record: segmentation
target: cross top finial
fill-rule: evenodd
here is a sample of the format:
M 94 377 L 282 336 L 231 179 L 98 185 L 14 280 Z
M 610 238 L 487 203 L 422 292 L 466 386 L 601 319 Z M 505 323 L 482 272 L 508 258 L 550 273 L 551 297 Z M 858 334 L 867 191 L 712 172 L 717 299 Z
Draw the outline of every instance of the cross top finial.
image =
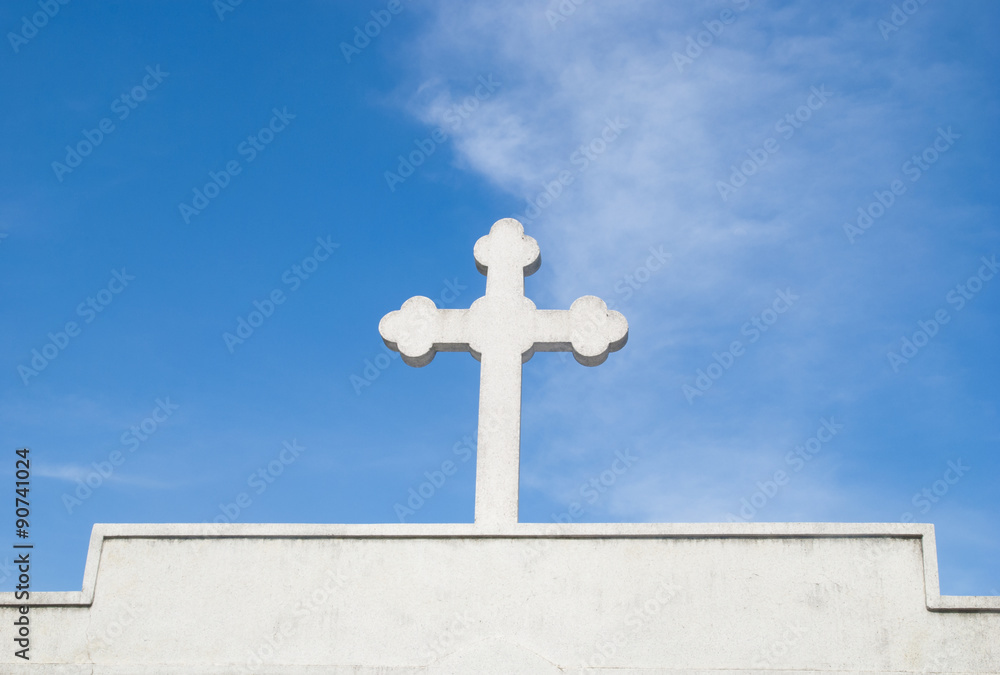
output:
M 438 309 L 431 299 L 419 295 L 406 301 L 399 310 L 384 315 L 378 329 L 388 347 L 399 351 L 405 363 L 418 367 L 428 364 L 438 351 L 468 351 L 482 363 L 481 370 L 475 520 L 477 524 L 512 524 L 517 522 L 518 503 L 521 366 L 537 351 L 572 351 L 578 362 L 595 367 L 626 344 L 628 333 L 627 320 L 618 312 L 608 309 L 604 301 L 594 296 L 582 296 L 567 310 L 537 310 L 533 302 L 524 296 L 524 278 L 536 272 L 542 260 L 536 240 L 524 234 L 522 223 L 510 218 L 497 221 L 488 233 L 475 243 L 474 254 L 478 270 L 487 276 L 486 293 L 466 310 Z
M 496 272 L 501 267 L 517 270 L 521 279 L 530 275 L 539 269 L 541 262 L 540 249 L 535 239 L 524 234 L 523 225 L 514 218 L 500 219 L 492 226 L 489 234 L 479 238 L 474 247 L 474 255 L 478 270 L 489 278 L 488 273 L 492 266 Z

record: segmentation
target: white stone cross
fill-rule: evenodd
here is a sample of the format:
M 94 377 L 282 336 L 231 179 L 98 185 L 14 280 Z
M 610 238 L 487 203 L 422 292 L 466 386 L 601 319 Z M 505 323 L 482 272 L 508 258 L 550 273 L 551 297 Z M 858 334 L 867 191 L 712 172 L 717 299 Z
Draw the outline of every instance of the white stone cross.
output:
M 582 296 L 567 310 L 537 310 L 533 302 L 524 296 L 524 278 L 538 270 L 541 260 L 537 241 L 525 235 L 522 224 L 514 219 L 501 219 L 492 226 L 489 235 L 480 238 L 473 249 L 478 270 L 487 277 L 485 295 L 476 300 L 469 309 L 438 309 L 430 298 L 416 295 L 382 318 L 378 330 L 389 348 L 399 351 L 404 362 L 417 368 L 429 364 L 438 351 L 469 351 L 481 364 L 475 510 L 476 525 L 505 525 L 518 523 L 519 461 L 522 365 L 537 351 L 572 351 L 577 361 L 590 367 L 604 363 L 609 353 L 621 349 L 627 341 L 628 327 L 623 314 L 608 309 L 604 301 L 594 296 Z

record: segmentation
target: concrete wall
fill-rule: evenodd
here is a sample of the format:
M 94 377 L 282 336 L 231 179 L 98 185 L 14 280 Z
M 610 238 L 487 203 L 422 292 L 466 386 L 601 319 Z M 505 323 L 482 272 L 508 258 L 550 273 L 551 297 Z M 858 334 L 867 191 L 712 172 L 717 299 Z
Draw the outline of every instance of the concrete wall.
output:
M 208 673 L 587 672 L 613 668 L 615 673 L 825 673 L 1000 672 L 1000 597 L 940 597 L 933 530 L 930 525 L 742 524 L 521 525 L 492 530 L 465 525 L 99 525 L 94 528 L 82 592 L 31 594 L 31 667 L 13 656 L 12 636 L 17 604 L 11 593 L 0 594 L 0 673 Z

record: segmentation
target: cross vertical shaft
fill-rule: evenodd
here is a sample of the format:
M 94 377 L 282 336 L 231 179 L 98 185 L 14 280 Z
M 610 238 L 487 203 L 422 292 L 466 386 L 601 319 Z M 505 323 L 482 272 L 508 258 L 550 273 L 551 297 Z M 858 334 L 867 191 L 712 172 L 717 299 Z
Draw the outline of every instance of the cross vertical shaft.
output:
M 520 447 L 521 384 L 522 372 L 521 354 L 512 349 L 486 351 L 481 357 L 481 371 L 476 466 L 475 522 L 490 525 L 518 523 L 519 454 L 512 460 L 508 449 Z

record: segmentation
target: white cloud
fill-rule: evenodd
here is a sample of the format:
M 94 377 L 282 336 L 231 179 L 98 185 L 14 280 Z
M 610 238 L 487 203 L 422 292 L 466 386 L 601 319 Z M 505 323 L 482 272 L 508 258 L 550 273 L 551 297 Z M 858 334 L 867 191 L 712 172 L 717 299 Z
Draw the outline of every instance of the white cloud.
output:
M 653 455 L 712 452 L 717 465 L 742 467 L 743 471 L 714 471 L 707 461 L 687 467 L 684 480 L 662 481 L 664 466 L 647 460 L 648 478 L 632 485 L 641 497 L 617 498 L 609 508 L 622 516 L 690 517 L 719 510 L 723 494 L 739 495 L 754 464 L 827 412 L 881 382 L 854 345 L 844 345 L 843 330 L 862 332 L 885 321 L 879 307 L 861 304 L 886 273 L 886 242 L 847 244 L 839 225 L 898 174 L 901 162 L 932 139 L 938 118 L 932 109 L 913 114 L 917 99 L 954 96 L 973 85 L 945 63 L 913 58 L 904 40 L 886 44 L 874 28 L 874 18 L 837 6 L 751 4 L 681 73 L 673 57 L 706 22 L 744 3 L 707 2 L 679 7 L 659 3 L 585 4 L 553 30 L 545 16 L 546 5 L 524 3 L 440 5 L 406 54 L 415 59 L 410 111 L 429 125 L 443 125 L 445 112 L 464 97 L 478 75 L 492 74 L 503 86 L 452 135 L 458 163 L 519 200 L 535 199 L 563 170 L 574 180 L 526 229 L 542 243 L 547 285 L 529 282 L 538 305 L 564 306 L 586 292 L 620 300 L 610 289 L 644 259 L 649 246 L 663 246 L 672 259 L 621 308 L 630 320 L 630 345 L 592 376 L 570 362 L 553 367 L 532 364 L 545 374 L 524 392 L 526 430 L 554 427 L 560 433 L 523 472 L 527 483 L 564 500 L 567 491 L 543 467 L 590 446 L 594 454 L 581 473 L 600 468 L 597 447 L 605 438 L 646 439 Z M 711 403 L 686 404 L 679 387 L 740 335 L 740 325 L 769 305 L 776 288 L 791 288 L 803 300 L 728 373 L 721 385 L 742 387 L 733 401 L 716 386 Z M 781 146 L 726 202 L 716 185 L 770 137 Z M 600 136 L 608 118 L 628 125 L 583 172 L 571 160 L 574 150 Z M 920 233 L 891 234 L 891 260 L 906 260 L 929 255 L 935 249 Z M 786 138 L 775 125 L 821 87 L 833 94 Z M 824 504 L 844 504 L 848 493 L 816 488 Z M 743 430 L 728 438 L 716 428 L 721 415 Z M 936 203 L 936 217 L 957 207 Z
M 102 482 L 153 489 L 162 489 L 166 490 L 175 489 L 186 484 L 184 483 L 165 481 L 138 475 L 123 474 L 116 469 L 107 475 L 99 474 L 94 466 L 75 464 L 36 464 L 33 468 L 33 472 L 36 477 L 49 478 L 75 483 L 84 482 L 91 474 L 100 476 Z

